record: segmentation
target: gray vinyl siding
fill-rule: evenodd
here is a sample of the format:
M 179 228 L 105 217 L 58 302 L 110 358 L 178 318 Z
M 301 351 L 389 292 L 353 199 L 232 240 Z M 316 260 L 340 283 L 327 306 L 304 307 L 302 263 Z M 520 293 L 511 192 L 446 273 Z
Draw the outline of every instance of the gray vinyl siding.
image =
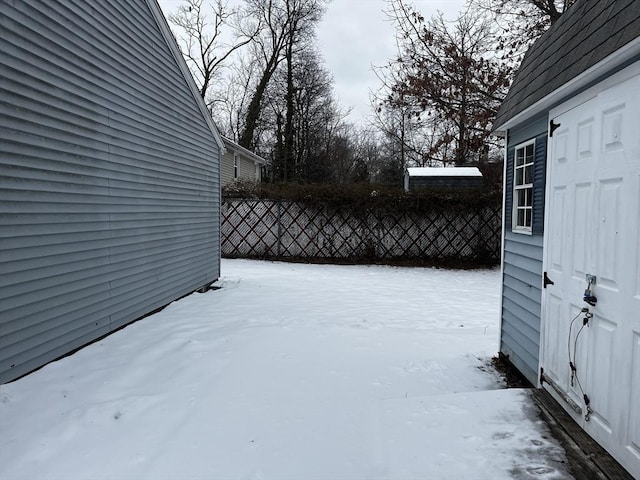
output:
M 543 116 L 533 120 L 522 128 L 509 131 L 509 140 L 507 148 L 507 161 L 505 183 L 505 228 L 503 260 L 504 265 L 503 278 L 501 344 L 499 349 L 521 373 L 533 384 L 537 385 L 541 315 L 544 205 L 546 165 L 547 131 L 546 117 Z M 531 235 L 512 232 L 511 216 L 513 197 L 513 169 L 515 146 L 535 138 L 533 218 Z
M 220 266 L 220 234 L 219 145 L 145 0 L 104 0 L 99 2 L 31 0 L 16 2 L 2 2 L 0 49 L 0 383 L 7 382 L 116 329 L 218 278 Z

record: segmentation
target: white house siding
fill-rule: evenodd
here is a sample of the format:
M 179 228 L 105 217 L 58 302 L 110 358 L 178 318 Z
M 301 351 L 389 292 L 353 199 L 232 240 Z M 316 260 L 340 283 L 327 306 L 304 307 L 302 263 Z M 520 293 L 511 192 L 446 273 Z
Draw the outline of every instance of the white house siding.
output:
M 505 202 L 505 222 L 503 262 L 503 280 L 501 337 L 500 352 L 533 384 L 537 386 L 541 316 L 544 206 L 546 148 L 547 144 L 547 129 L 546 118 L 540 117 L 525 128 L 515 129 L 509 132 L 507 155 Z M 515 146 L 535 138 L 533 220 L 532 235 L 513 233 L 511 225 L 511 217 L 513 197 L 513 162 Z
M 224 154 L 222 163 L 221 164 L 221 181 L 222 185 L 227 185 L 235 181 L 234 174 L 234 153 L 231 149 L 227 148 Z
M 2 2 L 0 49 L 0 160 L 1 178 L 0 213 L 0 382 L 9 381 L 148 313 L 219 277 L 219 146 L 153 14 L 146 0 L 57 1 L 37 0 Z
M 228 185 L 238 180 L 249 181 L 258 181 L 261 179 L 256 176 L 256 164 L 253 159 L 248 158 L 241 152 L 236 152 L 231 148 L 227 146 L 226 152 L 223 159 L 221 169 L 221 177 L 222 185 Z M 234 175 L 234 153 L 237 154 L 237 167 L 238 165 L 237 179 Z
M 246 158 L 240 155 L 238 163 L 238 175 L 240 179 L 248 181 L 256 181 L 256 165 L 254 161 Z

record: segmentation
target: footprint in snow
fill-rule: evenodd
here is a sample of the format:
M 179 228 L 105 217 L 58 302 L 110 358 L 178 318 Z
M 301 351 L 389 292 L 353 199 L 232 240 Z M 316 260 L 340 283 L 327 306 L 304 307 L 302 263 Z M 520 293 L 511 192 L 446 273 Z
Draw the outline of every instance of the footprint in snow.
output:
M 495 440 L 505 440 L 513 437 L 513 433 L 509 432 L 497 432 L 492 435 L 492 439 Z

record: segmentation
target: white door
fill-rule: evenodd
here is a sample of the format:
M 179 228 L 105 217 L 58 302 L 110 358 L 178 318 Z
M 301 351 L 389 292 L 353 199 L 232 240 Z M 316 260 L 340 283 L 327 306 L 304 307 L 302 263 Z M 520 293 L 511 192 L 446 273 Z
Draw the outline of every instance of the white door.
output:
M 544 387 L 550 391 L 582 427 L 635 476 L 640 478 L 640 111 L 640 64 L 636 63 L 619 74 L 605 86 L 589 91 L 576 100 L 552 111 L 550 121 L 557 125 L 549 142 L 545 220 L 544 270 L 551 281 L 543 291 L 543 302 L 540 357 L 545 379 Z M 591 293 L 598 299 L 593 306 L 582 300 L 588 285 L 587 274 L 596 277 Z

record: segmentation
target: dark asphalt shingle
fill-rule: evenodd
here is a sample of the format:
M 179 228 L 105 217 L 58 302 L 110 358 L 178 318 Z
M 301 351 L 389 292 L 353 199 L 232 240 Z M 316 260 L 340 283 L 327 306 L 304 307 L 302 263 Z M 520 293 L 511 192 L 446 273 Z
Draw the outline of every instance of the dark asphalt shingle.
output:
M 507 121 L 534 104 L 599 62 L 626 44 L 640 36 L 640 0 L 579 0 L 567 10 L 555 24 L 536 41 L 526 54 L 509 91 L 499 110 L 494 123 L 494 128 L 498 128 Z

